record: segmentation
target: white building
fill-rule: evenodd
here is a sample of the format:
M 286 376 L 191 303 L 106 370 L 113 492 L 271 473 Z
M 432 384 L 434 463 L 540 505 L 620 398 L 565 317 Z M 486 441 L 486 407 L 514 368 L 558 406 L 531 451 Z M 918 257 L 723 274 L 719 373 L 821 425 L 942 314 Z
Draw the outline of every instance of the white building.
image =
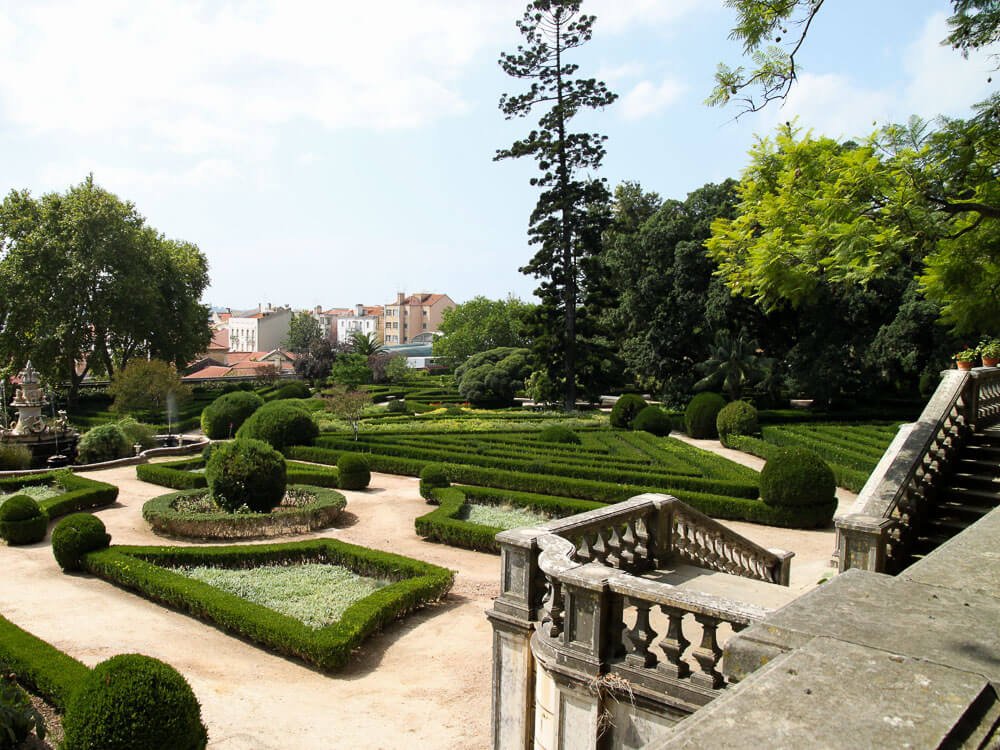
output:
M 373 335 L 376 341 L 382 341 L 382 318 L 383 308 L 379 306 L 366 306 L 359 304 L 355 306 L 353 315 L 337 317 L 336 321 L 337 327 L 337 342 L 350 342 L 351 338 L 354 333 Z
M 283 346 L 289 334 L 292 311 L 287 307 L 272 308 L 269 303 L 266 308 L 261 304 L 255 314 L 230 317 L 228 321 L 229 335 L 229 352 L 265 352 L 275 350 Z

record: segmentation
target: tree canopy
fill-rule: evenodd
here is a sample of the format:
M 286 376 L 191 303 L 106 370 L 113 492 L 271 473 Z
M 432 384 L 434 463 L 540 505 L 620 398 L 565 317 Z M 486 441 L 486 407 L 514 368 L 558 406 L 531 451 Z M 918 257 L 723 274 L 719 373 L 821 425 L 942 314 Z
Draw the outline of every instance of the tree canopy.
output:
M 309 311 L 293 312 L 290 322 L 288 334 L 284 342 L 284 346 L 291 351 L 297 353 L 305 353 L 310 351 L 316 343 L 322 340 L 322 330 L 319 322 Z
M 474 354 L 499 347 L 526 347 L 530 342 L 527 327 L 527 318 L 533 306 L 513 296 L 500 300 L 491 300 L 483 296 L 476 296 L 470 300 L 444 311 L 439 330 L 443 335 L 434 340 L 433 356 L 442 358 L 448 365 L 455 366 Z
M 94 371 L 111 377 L 135 357 L 149 356 L 182 366 L 205 349 L 209 341 L 208 309 L 199 301 L 208 283 L 207 260 L 194 244 L 165 238 L 147 224 L 134 205 L 95 185 L 92 176 L 63 193 L 49 193 L 35 199 L 28 191 L 12 191 L 0 205 L 0 368 L 10 371 L 30 359 L 49 382 L 69 382 L 73 395 L 87 372 Z

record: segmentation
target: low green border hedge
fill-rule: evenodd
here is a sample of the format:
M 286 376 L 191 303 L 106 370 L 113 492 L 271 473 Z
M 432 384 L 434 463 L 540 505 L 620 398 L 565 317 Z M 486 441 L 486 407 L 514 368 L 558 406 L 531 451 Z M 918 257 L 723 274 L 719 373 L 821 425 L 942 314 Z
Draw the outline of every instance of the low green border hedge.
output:
M 61 711 L 65 711 L 71 697 L 91 670 L 82 663 L 0 616 L 0 668 L 5 673 L 14 673 L 18 681 Z
M 177 490 L 188 490 L 205 488 L 207 484 L 204 473 L 192 473 L 191 469 L 202 468 L 206 465 L 203 458 L 198 457 L 176 461 L 153 464 L 143 464 L 136 467 L 137 477 L 144 481 Z M 338 470 L 334 467 L 312 465 L 288 461 L 286 476 L 288 484 L 306 484 L 319 487 L 338 488 Z
M 297 508 L 277 508 L 267 514 L 235 514 L 222 512 L 212 513 L 182 514 L 172 507 L 176 499 L 192 495 L 204 494 L 205 489 L 186 490 L 156 497 L 143 504 L 143 516 L 157 534 L 186 539 L 236 539 L 279 536 L 305 533 L 330 526 L 346 505 L 345 497 L 335 490 L 314 486 L 297 484 L 289 485 L 288 489 L 306 490 L 316 495 L 315 501 Z
M 768 460 L 783 449 L 782 445 L 767 442 L 750 436 L 732 435 L 728 439 L 729 447 Z M 834 474 L 836 485 L 856 493 L 860 492 L 870 476 L 871 472 L 862 471 L 836 463 L 828 463 Z
M 39 474 L 0 479 L 0 492 L 6 493 L 24 487 L 56 483 L 64 489 L 63 494 L 38 502 L 40 508 L 46 512 L 50 521 L 70 513 L 88 510 L 113 504 L 117 499 L 119 490 L 117 486 L 76 475 L 66 469 Z
M 260 644 L 279 653 L 299 658 L 326 671 L 343 667 L 353 650 L 378 629 L 431 601 L 442 598 L 450 589 L 454 580 L 452 571 L 398 555 L 377 551 L 329 539 L 302 542 L 209 547 L 136 547 L 114 546 L 87 554 L 84 561 L 87 571 L 117 585 Z M 359 574 L 395 581 L 350 606 L 337 623 L 313 630 L 297 620 L 172 571 L 169 567 L 188 565 L 208 565 L 236 568 L 276 563 L 296 563 L 315 562 L 343 565 Z
M 428 540 L 441 542 L 449 545 L 486 552 L 499 553 L 500 548 L 494 537 L 503 530 L 458 518 L 469 499 L 492 504 L 504 503 L 549 514 L 555 517 L 563 517 L 603 507 L 599 503 L 528 493 L 506 492 L 489 488 L 462 486 L 464 487 L 430 488 L 429 493 L 433 502 L 439 503 L 439 507 L 429 513 L 415 519 L 416 532 Z

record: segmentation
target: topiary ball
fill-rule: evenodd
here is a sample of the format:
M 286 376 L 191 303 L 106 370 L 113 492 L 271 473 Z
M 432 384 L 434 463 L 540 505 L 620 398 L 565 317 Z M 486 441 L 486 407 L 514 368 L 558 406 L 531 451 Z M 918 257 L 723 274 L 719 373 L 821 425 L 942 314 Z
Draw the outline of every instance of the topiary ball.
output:
M 727 438 L 732 435 L 756 435 L 759 431 L 758 414 L 755 406 L 743 401 L 735 401 L 726 405 L 718 414 L 716 420 L 717 433 L 722 444 L 728 447 Z
M 292 400 L 268 402 L 249 417 L 237 433 L 237 438 L 261 440 L 279 450 L 291 445 L 308 445 L 319 435 L 318 428 L 309 412 Z
M 538 440 L 544 442 L 564 444 L 581 444 L 581 439 L 577 434 L 565 426 L 559 425 L 550 425 L 541 430 L 538 436 Z
M 286 488 L 287 471 L 284 457 L 268 444 L 258 440 L 239 439 L 214 447 L 205 469 L 206 483 L 213 498 L 220 507 L 229 512 L 234 512 L 244 505 L 254 512 L 269 513 L 283 500 Z
M 706 392 L 695 395 L 689 403 L 685 411 L 685 430 L 691 438 L 712 439 L 717 437 L 716 422 L 718 414 L 726 404 L 725 400 L 720 394 Z
M 657 436 L 665 436 L 669 434 L 672 428 L 672 423 L 669 415 L 661 408 L 654 406 L 647 406 L 639 412 L 632 422 L 632 429 L 638 431 L 645 431 Z
M 610 422 L 613 427 L 624 429 L 629 429 L 638 413 L 647 406 L 647 402 L 637 394 L 623 394 L 616 402 L 611 411 L 610 418 Z
M 4 502 L 0 507 L 0 538 L 4 539 L 11 546 L 31 544 L 38 542 L 44 539 L 48 523 L 48 517 L 35 500 L 27 495 L 15 495 Z
M 188 682 L 171 666 L 154 658 L 138 654 L 126 654 L 113 657 L 97 665 L 87 676 L 70 701 L 63 719 L 65 738 L 60 750 L 201 750 L 207 746 L 207 731 L 201 719 L 201 708 Z
M 338 459 L 337 466 L 339 475 L 338 484 L 340 489 L 355 490 L 362 490 L 370 484 L 371 476 L 368 460 L 362 455 L 351 453 L 342 453 Z
M 54 557 L 62 569 L 67 572 L 83 570 L 83 558 L 87 553 L 105 548 L 110 544 L 111 537 L 106 531 L 104 524 L 98 517 L 88 513 L 75 513 L 60 519 L 54 527 L 51 540 Z
M 201 426 L 205 435 L 211 439 L 222 439 L 231 438 L 251 415 L 264 404 L 263 399 L 255 393 L 242 391 L 233 391 L 220 396 L 210 403 L 203 411 L 201 417 Z
M 833 473 L 829 466 L 814 452 L 803 448 L 792 447 L 784 449 L 767 461 L 760 475 L 760 486 L 761 498 L 771 506 L 820 506 L 836 502 L 835 496 L 836 486 Z
M 442 464 L 431 463 L 424 466 L 420 474 L 420 481 L 419 490 L 422 497 L 430 502 L 434 499 L 430 491 L 435 488 L 445 488 L 450 486 L 450 482 L 447 475 L 445 468 Z

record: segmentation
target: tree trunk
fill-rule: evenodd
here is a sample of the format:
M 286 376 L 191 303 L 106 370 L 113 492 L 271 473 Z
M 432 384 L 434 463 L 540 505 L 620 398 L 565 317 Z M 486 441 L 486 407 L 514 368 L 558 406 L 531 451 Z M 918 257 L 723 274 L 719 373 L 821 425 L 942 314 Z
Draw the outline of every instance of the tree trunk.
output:
M 572 228 L 570 222 L 569 185 L 565 138 L 565 122 L 563 110 L 563 82 L 561 66 L 561 10 L 556 10 L 556 44 L 557 100 L 559 143 L 558 151 L 559 159 L 559 176 L 561 199 L 561 244 L 563 269 L 565 276 L 564 286 L 565 328 L 564 357 L 566 384 L 564 394 L 564 411 L 574 411 L 576 400 L 576 329 L 575 325 L 576 309 L 576 274 L 572 248 Z

